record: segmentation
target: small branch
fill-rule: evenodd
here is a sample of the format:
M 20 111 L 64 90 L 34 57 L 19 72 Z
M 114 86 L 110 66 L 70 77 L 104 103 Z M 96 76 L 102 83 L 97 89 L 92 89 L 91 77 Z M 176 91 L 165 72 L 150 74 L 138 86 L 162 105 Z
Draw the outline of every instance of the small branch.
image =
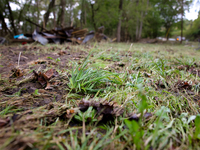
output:
M 35 23 L 28 19 L 24 19 L 27 21 L 37 26 L 43 30 L 49 31 L 47 29 Z
M 18 67 L 19 69 L 19 64 L 21 55 L 21 51 L 19 54 L 18 61 Z

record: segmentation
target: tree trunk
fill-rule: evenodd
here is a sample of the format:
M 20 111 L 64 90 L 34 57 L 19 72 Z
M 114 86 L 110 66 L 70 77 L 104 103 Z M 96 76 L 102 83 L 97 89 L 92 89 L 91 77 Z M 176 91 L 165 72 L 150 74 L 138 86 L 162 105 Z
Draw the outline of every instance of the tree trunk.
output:
M 68 26 L 71 26 L 72 21 L 71 17 L 72 19 L 72 9 L 71 11 L 72 7 L 73 7 L 71 2 L 73 1 L 70 1 L 69 6 L 69 17 Z
M 119 0 L 119 19 L 117 31 L 117 42 L 120 42 L 121 34 L 121 19 L 123 4 L 123 0 Z
M 65 11 L 66 4 L 66 0 L 61 0 L 61 7 L 62 5 L 61 14 L 61 19 L 60 23 L 61 21 L 61 26 L 64 27 L 65 25 L 65 13 L 66 9 Z
M 50 2 L 47 10 L 45 14 L 44 15 L 44 27 L 45 29 L 49 18 L 49 16 L 51 12 L 54 7 L 55 3 L 55 0 L 51 0 L 51 2 Z
M 136 42 L 138 39 L 139 27 L 139 19 L 137 17 L 136 26 Z
M 82 26 L 86 25 L 86 7 L 85 0 L 82 0 L 81 9 L 81 21 L 80 19 L 81 23 L 81 27 L 84 27 Z
M 83 27 L 84 17 L 84 0 L 81 0 L 81 16 L 80 20 L 81 28 Z
M 91 4 L 92 16 L 92 21 L 95 31 L 97 31 L 96 22 L 95 23 L 94 12 L 94 4 Z
M 168 42 L 169 37 L 170 27 L 166 27 L 166 36 Z
M 183 30 L 183 14 L 184 16 L 183 11 L 183 0 L 181 2 L 182 7 L 181 5 L 181 12 L 182 10 L 181 15 L 181 39 L 180 43 L 182 44 Z
M 54 21 L 54 29 L 56 29 L 56 16 L 55 11 L 53 11 Z
M 139 28 L 139 18 L 140 17 L 136 16 L 137 19 L 136 24 L 136 42 L 138 40 Z M 139 2 L 139 0 L 136 1 L 136 6 L 138 6 Z M 136 12 L 137 14 L 137 11 Z
M 41 2 L 38 0 L 36 1 L 37 5 L 37 22 L 39 25 L 40 16 L 39 3 Z
M 6 22 L 5 24 L 5 19 L 2 13 L 0 11 L 0 18 L 2 25 L 2 30 L 4 30 L 4 33 L 0 36 L 5 36 L 7 34 L 7 30 L 11 35 L 12 33 L 8 28 Z
M 145 16 L 147 13 L 148 6 L 149 4 L 149 0 L 147 0 L 147 5 L 145 13 L 145 15 L 143 11 L 141 13 L 141 17 L 140 26 L 138 38 L 139 40 L 141 38 L 143 26 L 143 20 Z
M 57 14 L 57 20 L 56 24 L 59 25 L 60 25 L 60 22 L 61 18 L 60 20 L 61 16 L 61 10 L 59 10 Z
M 143 22 L 143 12 L 142 10 L 141 15 L 140 28 L 139 27 L 138 39 L 140 39 L 142 34 Z
M 13 29 L 13 33 L 16 35 L 17 35 L 17 31 L 15 27 L 14 22 L 13 12 L 12 11 L 8 0 L 6 0 L 9 12 L 9 19 L 11 23 L 11 25 Z
M 84 25 L 86 25 L 87 21 L 86 23 L 86 1 L 84 0 L 84 23 L 83 21 Z

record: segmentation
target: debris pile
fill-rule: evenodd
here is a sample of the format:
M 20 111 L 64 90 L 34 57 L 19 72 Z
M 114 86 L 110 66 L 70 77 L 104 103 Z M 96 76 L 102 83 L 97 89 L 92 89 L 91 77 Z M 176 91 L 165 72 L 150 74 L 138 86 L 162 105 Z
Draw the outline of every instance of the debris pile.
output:
M 28 43 L 32 42 L 37 41 L 43 45 L 45 45 L 48 43 L 59 43 L 61 44 L 65 42 L 72 42 L 73 44 L 77 43 L 78 44 L 83 44 L 87 43 L 90 39 L 94 38 L 99 42 L 103 39 L 107 40 L 108 38 L 107 36 L 103 34 L 104 30 L 104 26 L 99 27 L 97 31 L 96 32 L 92 31 L 91 30 L 88 34 L 88 29 L 86 28 L 83 29 L 74 27 L 59 28 L 48 30 L 33 22 L 27 19 L 27 21 L 37 26 L 37 27 L 41 28 L 41 30 L 40 32 L 38 28 L 35 30 L 34 30 L 33 34 L 25 34 L 15 35 L 13 40 L 11 41 L 13 42 L 17 42 Z

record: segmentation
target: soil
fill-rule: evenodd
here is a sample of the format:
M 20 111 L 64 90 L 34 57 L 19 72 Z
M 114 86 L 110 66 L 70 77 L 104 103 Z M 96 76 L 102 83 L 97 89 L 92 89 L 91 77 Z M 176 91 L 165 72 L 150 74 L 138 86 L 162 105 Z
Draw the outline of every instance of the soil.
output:
M 68 46 L 64 46 L 64 51 L 55 46 L 48 49 L 48 48 L 41 46 L 1 46 L 0 51 L 0 74 L 1 72 L 0 90 L 1 102 L 6 102 L 5 105 L 1 105 L 1 110 L 7 105 L 13 105 L 23 107 L 23 109 L 27 109 L 27 107 L 37 107 L 45 105 L 51 102 L 64 102 L 65 100 L 63 96 L 66 92 L 65 87 L 57 87 L 50 90 L 44 90 L 44 88 L 39 82 L 34 79 L 27 80 L 25 83 L 21 81 L 34 77 L 33 70 L 37 72 L 43 72 L 49 68 L 53 68 L 59 70 L 66 70 L 71 67 L 67 65 L 69 61 L 74 60 L 78 62 L 78 63 L 86 57 L 87 53 L 83 51 L 71 48 Z M 20 98 L 19 100 L 12 102 L 11 98 L 18 94 Z M 15 71 L 16 67 L 20 70 L 22 75 L 18 75 L 16 78 Z M 33 96 L 37 88 L 41 96 Z M 18 67 L 19 54 L 21 53 L 19 64 Z M 21 84 L 16 84 L 16 82 Z

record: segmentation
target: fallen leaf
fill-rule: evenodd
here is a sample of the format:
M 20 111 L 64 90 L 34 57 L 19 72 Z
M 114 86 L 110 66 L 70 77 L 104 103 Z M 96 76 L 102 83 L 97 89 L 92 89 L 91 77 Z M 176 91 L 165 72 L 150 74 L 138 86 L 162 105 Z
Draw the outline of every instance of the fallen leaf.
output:
M 46 71 L 43 75 L 46 80 L 49 80 L 53 75 L 54 74 L 54 70 L 52 69 L 50 69 Z
M 73 109 L 70 109 L 70 112 L 71 114 L 75 112 Z
M 54 89 L 50 86 L 52 85 L 47 81 L 46 80 L 47 83 L 45 89 L 47 90 L 49 90 Z
M 18 68 L 14 68 L 13 70 L 12 68 L 12 72 L 13 72 L 11 76 L 9 77 L 19 77 L 23 76 L 23 75 L 22 71 Z
M 57 54 L 61 56 L 67 54 L 69 53 L 66 51 L 62 51 L 62 50 Z
M 0 118 L 0 127 L 2 127 L 8 124 L 8 119 L 4 119 Z
M 34 69 L 33 72 L 37 81 L 44 87 L 46 88 L 44 89 L 52 89 L 51 85 L 56 85 L 59 83 L 57 82 L 50 83 L 49 80 L 54 77 L 58 76 L 58 72 L 54 69 L 50 69 L 48 70 L 44 73 L 39 72 L 38 74 Z

